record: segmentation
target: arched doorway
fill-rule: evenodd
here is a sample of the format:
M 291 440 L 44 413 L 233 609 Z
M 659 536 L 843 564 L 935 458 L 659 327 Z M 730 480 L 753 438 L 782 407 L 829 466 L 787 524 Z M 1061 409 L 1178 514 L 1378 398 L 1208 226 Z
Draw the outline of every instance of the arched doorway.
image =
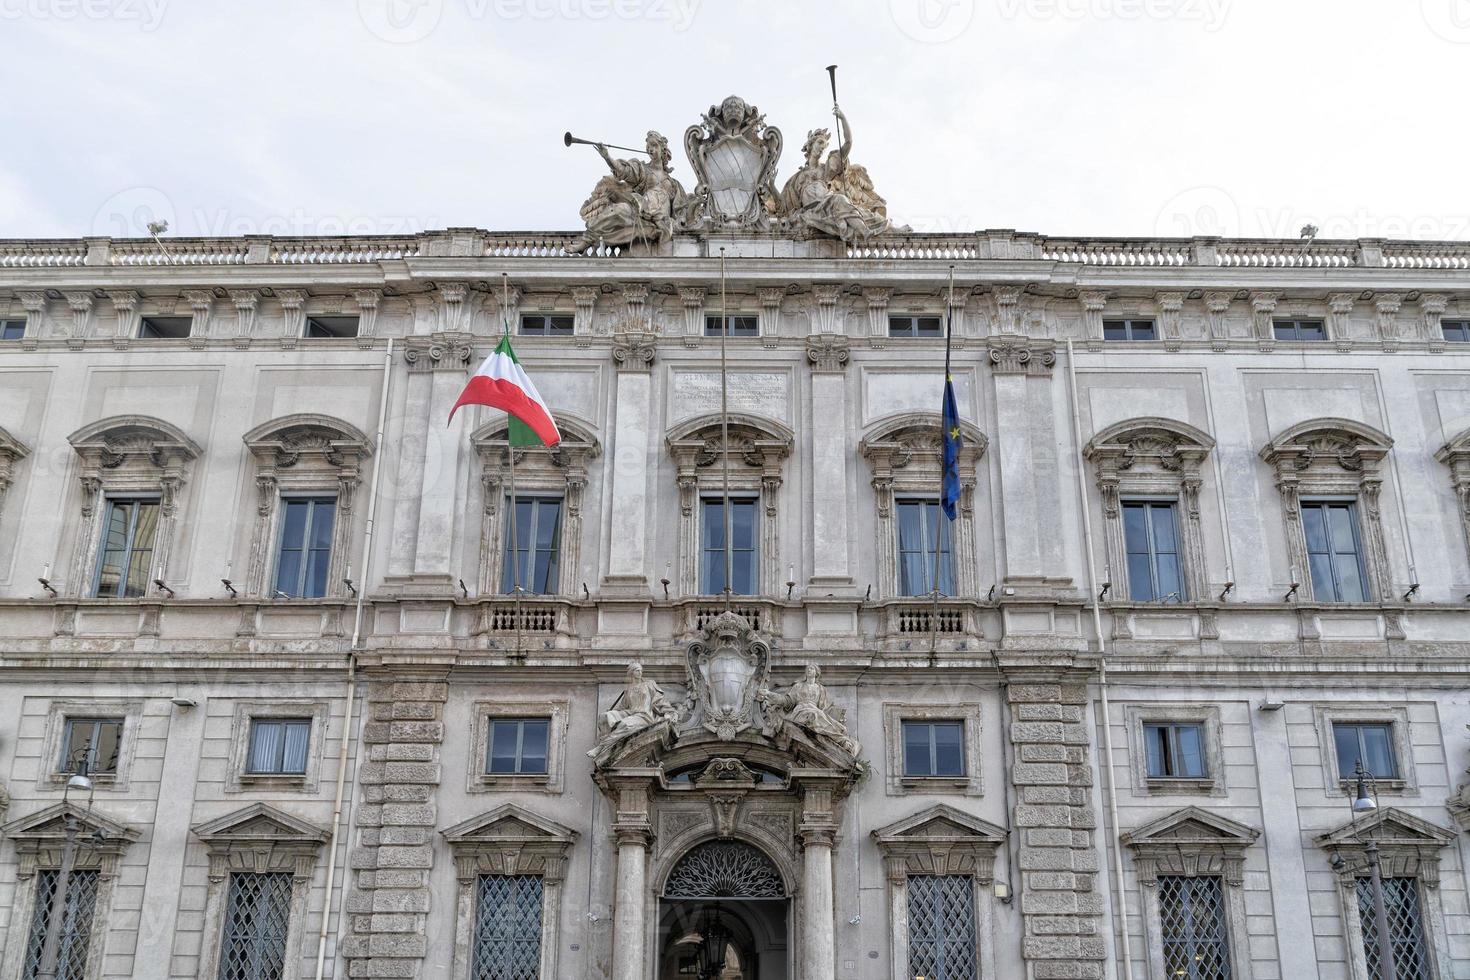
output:
M 660 980 L 785 980 L 789 975 L 786 935 L 789 917 L 788 891 L 776 864 L 756 846 L 738 839 L 722 838 L 699 843 L 679 858 L 668 875 L 659 904 Z

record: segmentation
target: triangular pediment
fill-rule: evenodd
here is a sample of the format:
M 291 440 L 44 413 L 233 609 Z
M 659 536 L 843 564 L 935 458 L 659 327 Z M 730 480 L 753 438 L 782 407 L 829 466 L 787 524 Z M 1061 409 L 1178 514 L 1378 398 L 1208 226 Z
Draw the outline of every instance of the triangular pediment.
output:
M 1318 837 L 1317 844 L 1324 848 L 1351 848 L 1360 846 L 1370 839 L 1382 844 L 1444 847 L 1456 838 L 1456 831 L 1435 824 L 1393 807 L 1386 807 L 1368 817 L 1346 823 L 1336 830 Z
M 442 831 L 443 836 L 452 844 L 473 843 L 571 843 L 579 836 L 576 831 L 513 804 L 508 803 Z
M 1002 828 L 945 804 L 938 804 L 872 832 L 872 836 L 880 844 L 937 842 L 1002 843 L 1008 833 Z
M 99 833 L 106 839 L 112 841 L 130 841 L 139 838 L 139 831 L 123 823 L 109 819 L 93 808 L 84 808 L 68 801 L 55 804 L 35 813 L 12 820 L 1 828 L 5 837 L 13 840 L 40 842 L 65 839 L 68 817 L 76 819 L 79 839 L 96 838 Z
M 1123 843 L 1135 847 L 1152 843 L 1193 844 L 1207 844 L 1244 847 L 1252 843 L 1259 837 L 1260 831 L 1220 815 L 1198 807 L 1186 807 L 1122 835 Z
M 322 843 L 328 839 L 328 832 L 308 822 L 295 817 L 265 803 L 255 803 L 242 809 L 193 827 L 193 833 L 206 843 L 242 843 L 272 841 Z

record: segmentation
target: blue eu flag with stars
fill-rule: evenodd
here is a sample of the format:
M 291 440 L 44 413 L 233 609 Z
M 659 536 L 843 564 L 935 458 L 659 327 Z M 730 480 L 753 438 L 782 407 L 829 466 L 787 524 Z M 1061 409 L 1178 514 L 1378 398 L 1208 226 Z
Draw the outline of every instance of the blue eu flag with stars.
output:
M 962 446 L 962 439 L 959 417 L 953 383 L 946 363 L 942 416 L 943 442 L 943 471 L 941 495 L 941 506 L 946 517 L 953 522 L 957 516 L 957 504 L 961 495 L 959 457 Z

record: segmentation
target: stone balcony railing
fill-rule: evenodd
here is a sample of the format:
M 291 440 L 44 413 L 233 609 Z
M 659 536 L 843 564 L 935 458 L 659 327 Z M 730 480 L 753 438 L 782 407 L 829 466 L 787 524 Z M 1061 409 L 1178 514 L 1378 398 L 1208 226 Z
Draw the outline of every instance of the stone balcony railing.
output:
M 968 233 L 892 235 L 857 244 L 830 243 L 835 258 L 887 262 L 977 260 L 1034 261 L 1104 267 L 1163 267 L 1292 269 L 1379 268 L 1410 270 L 1470 270 L 1470 243 L 1370 239 L 1309 241 L 1286 239 L 1225 239 L 1212 237 L 1140 239 L 1116 238 L 1059 238 L 1002 229 Z M 0 240 L 0 269 L 205 266 L 334 266 L 445 257 L 474 257 L 542 259 L 661 257 L 677 261 L 680 256 L 644 246 L 595 248 L 586 256 L 568 254 L 567 247 L 577 235 L 571 232 L 492 232 L 475 229 L 452 229 L 399 236 L 170 238 L 161 245 L 151 239 Z

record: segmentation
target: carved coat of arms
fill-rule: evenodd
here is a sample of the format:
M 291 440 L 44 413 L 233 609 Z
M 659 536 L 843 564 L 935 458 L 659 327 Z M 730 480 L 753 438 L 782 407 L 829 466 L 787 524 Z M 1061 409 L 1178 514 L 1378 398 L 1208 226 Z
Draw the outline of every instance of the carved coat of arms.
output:
M 699 219 L 716 227 L 766 228 L 777 205 L 774 177 L 782 148 L 782 134 L 776 127 L 766 125 L 763 114 L 737 96 L 730 96 L 702 116 L 702 123 L 687 128 L 684 139 L 686 152 L 699 181 L 693 196 Z
M 756 693 L 767 687 L 770 673 L 770 646 L 740 615 L 727 611 L 710 621 L 704 631 L 704 638 L 691 643 L 686 651 L 690 693 L 694 706 L 690 721 L 724 739 L 731 739 L 755 723 L 754 714 L 757 709 Z

